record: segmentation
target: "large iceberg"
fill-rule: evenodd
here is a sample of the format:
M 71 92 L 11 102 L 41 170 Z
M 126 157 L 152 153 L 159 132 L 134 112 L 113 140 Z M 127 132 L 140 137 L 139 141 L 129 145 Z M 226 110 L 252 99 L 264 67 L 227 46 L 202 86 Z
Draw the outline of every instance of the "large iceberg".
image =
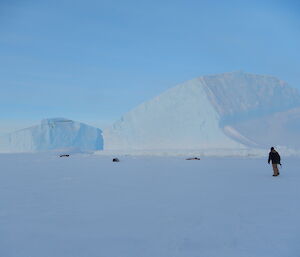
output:
M 52 119 L 48 119 L 42 120 L 40 125 L 34 126 L 14 132 L 0 138 L 0 151 L 5 152 L 32 152 L 63 149 L 84 151 L 103 150 L 103 141 L 102 132 L 100 129 L 75 121 L 63 118 L 54 118 Z
M 295 137 L 300 138 L 300 121 L 299 116 L 300 96 L 297 90 L 290 87 L 283 81 L 271 76 L 253 74 L 242 72 L 227 73 L 200 77 L 189 81 L 172 88 L 151 100 L 140 105 L 126 114 L 110 128 L 104 130 L 105 150 L 133 150 L 216 149 L 239 149 L 251 147 L 263 147 L 271 145 L 284 145 L 296 147 Z M 280 116 L 279 124 L 285 118 L 285 124 L 274 126 Z M 292 137 L 287 135 L 292 132 Z

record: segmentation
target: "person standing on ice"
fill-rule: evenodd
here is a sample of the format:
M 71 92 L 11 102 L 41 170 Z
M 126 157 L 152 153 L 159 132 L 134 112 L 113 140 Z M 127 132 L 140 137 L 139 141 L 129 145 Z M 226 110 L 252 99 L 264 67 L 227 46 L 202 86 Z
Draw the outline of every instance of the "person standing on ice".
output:
M 273 171 L 274 172 L 273 176 L 278 176 L 280 174 L 278 168 L 277 164 L 281 165 L 281 158 L 279 154 L 274 148 L 275 147 L 271 147 L 268 160 L 269 165 L 271 160 L 272 161 L 272 165 Z

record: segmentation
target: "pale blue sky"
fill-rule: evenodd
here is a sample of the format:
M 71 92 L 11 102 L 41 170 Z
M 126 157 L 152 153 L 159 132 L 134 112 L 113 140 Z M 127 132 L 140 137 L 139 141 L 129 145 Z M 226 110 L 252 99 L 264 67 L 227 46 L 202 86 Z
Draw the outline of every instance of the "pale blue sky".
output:
M 239 70 L 255 73 L 274 75 L 286 81 L 292 86 L 300 89 L 300 1 L 255 1 L 200 1 L 157 1 L 100 1 L 89 0 L 83 1 L 66 0 L 54 1 L 34 1 L 0 0 L 0 133 L 6 132 L 33 124 L 44 118 L 57 117 L 64 117 L 104 127 L 117 119 L 123 114 L 137 105 L 186 80 L 203 75 Z

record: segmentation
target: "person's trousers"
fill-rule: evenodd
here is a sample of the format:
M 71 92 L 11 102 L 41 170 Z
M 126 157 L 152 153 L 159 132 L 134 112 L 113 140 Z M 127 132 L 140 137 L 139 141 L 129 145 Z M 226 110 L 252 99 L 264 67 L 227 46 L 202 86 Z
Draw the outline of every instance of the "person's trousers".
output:
M 272 164 L 272 168 L 273 168 L 274 175 L 278 175 L 279 174 L 279 170 L 278 169 L 277 164 Z

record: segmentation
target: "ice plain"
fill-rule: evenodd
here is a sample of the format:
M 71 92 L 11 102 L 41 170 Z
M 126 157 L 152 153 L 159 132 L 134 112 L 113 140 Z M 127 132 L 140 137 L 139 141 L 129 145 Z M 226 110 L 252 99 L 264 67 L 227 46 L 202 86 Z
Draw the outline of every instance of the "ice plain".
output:
M 280 177 L 272 177 L 272 172 L 266 158 L 235 157 L 227 158 L 204 157 L 199 161 L 186 161 L 183 156 L 172 157 L 144 156 L 117 156 L 122 160 L 118 163 L 111 162 L 112 156 L 105 156 L 90 154 L 75 154 L 67 158 L 59 158 L 55 153 L 41 153 L 37 154 L 0 154 L 1 171 L 0 184 L 0 256 L 8 257 L 171 257 L 297 257 L 300 252 L 300 217 L 299 157 L 283 157 L 283 166 Z

